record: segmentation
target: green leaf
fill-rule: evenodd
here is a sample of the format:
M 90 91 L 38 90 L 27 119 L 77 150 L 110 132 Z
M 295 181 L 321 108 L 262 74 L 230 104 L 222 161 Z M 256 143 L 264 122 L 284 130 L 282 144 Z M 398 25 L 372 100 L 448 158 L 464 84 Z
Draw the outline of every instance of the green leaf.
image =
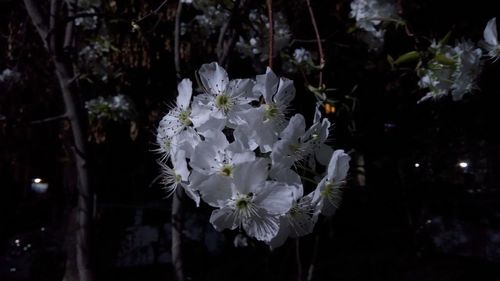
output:
M 398 57 L 394 62 L 395 65 L 398 65 L 404 63 L 413 62 L 419 59 L 421 54 L 416 51 L 410 51 Z
M 447 45 L 452 33 L 450 30 L 439 42 L 439 45 L 442 46 Z
M 443 54 L 438 53 L 438 54 L 435 55 L 434 60 L 444 65 L 448 65 L 451 66 L 455 65 L 455 60 L 452 59 Z

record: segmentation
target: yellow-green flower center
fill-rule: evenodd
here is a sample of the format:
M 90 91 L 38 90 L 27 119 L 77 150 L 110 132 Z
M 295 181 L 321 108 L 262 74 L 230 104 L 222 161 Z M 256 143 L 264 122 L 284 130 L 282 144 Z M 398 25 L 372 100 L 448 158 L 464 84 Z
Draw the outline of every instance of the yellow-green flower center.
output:
M 278 116 L 279 112 L 279 110 L 277 106 L 273 104 L 265 104 L 264 107 L 264 115 L 266 120 L 270 120 L 275 118 Z
M 220 174 L 225 175 L 223 176 L 231 177 L 232 175 L 232 173 L 233 169 L 231 165 L 226 164 L 222 166 L 220 170 Z
M 330 182 L 326 182 L 325 188 L 321 192 L 321 196 L 327 198 L 331 198 L 333 196 L 334 192 L 335 185 L 334 184 Z
M 225 112 L 228 112 L 232 106 L 231 99 L 228 95 L 224 94 L 219 94 L 215 99 L 215 104 L 217 108 Z
M 237 210 L 243 210 L 247 209 L 251 202 L 250 201 L 250 197 L 248 196 L 242 196 L 237 199 L 235 205 Z
M 180 112 L 178 119 L 184 126 L 189 126 L 193 123 L 192 122 L 189 117 L 190 117 L 190 110 L 184 110 Z

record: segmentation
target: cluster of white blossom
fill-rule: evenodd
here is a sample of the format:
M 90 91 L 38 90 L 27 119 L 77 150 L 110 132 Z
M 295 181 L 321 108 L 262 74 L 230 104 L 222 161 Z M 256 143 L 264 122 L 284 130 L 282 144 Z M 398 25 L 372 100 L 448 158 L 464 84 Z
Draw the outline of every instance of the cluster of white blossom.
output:
M 269 20 L 264 11 L 255 9 L 252 9 L 249 13 L 248 20 L 252 24 L 245 29 L 246 33 L 239 37 L 239 41 L 236 44 L 237 49 L 243 57 L 253 57 L 258 55 L 262 62 L 263 61 L 267 60 L 269 56 L 268 52 L 269 24 Z M 291 38 L 291 32 L 285 17 L 281 12 L 275 13 L 273 18 L 274 22 L 274 27 L 273 56 L 276 56 L 281 50 L 289 45 Z
M 94 99 L 90 100 L 85 103 L 85 107 L 88 111 L 89 119 L 92 122 L 100 119 L 118 121 L 123 121 L 132 119 L 135 113 L 134 107 L 131 101 L 125 96 L 120 94 L 118 95 L 112 96 L 105 98 L 101 96 Z
M 356 27 L 366 32 L 362 35 L 362 39 L 369 45 L 370 49 L 377 50 L 383 45 L 385 32 L 382 26 L 383 21 L 391 21 L 399 18 L 395 6 L 392 2 L 383 0 L 353 0 L 350 6 L 351 8 L 350 17 L 356 19 Z
M 102 36 L 97 40 L 87 45 L 80 50 L 79 55 L 79 60 L 81 68 L 85 69 L 87 73 L 93 74 L 100 78 L 100 80 L 104 82 L 108 80 L 108 74 L 109 62 L 108 58 L 111 52 L 111 45 L 107 37 Z
M 418 70 L 421 78 L 418 84 L 420 88 L 430 90 L 419 102 L 421 102 L 431 98 L 436 99 L 451 94 L 454 101 L 462 99 L 464 94 L 471 92 L 476 86 L 476 80 L 481 70 L 481 59 L 482 53 L 481 49 L 477 48 L 469 41 L 460 41 L 454 46 L 445 45 L 440 43 L 433 43 L 430 47 L 430 51 L 434 56 L 425 66 Z
M 250 79 L 238 79 L 230 80 L 226 71 L 216 63 L 202 65 L 198 73 L 203 93 L 193 96 L 192 82 L 185 78 L 178 86 L 178 96 L 176 102 L 160 122 L 157 132 L 158 151 L 162 154 L 160 162 L 165 189 L 171 194 L 180 186 L 198 206 L 201 200 L 215 208 L 209 220 L 216 230 L 233 229 L 244 230 L 247 235 L 275 247 L 282 245 L 288 237 L 297 237 L 311 233 L 319 214 L 332 215 L 338 206 L 348 170 L 350 157 L 342 150 L 334 150 L 325 144 L 329 134 L 330 123 L 317 109 L 312 126 L 306 128 L 305 118 L 300 114 L 295 114 L 288 120 L 289 106 L 295 95 L 293 80 L 277 77 L 269 67 L 265 74 L 258 75 L 255 81 Z M 302 178 L 297 171 L 303 166 L 316 171 L 316 162 L 323 166 L 327 173 L 315 175 L 318 182 L 313 191 L 305 195 Z
M 85 30 L 95 30 L 97 27 L 98 22 L 97 11 L 92 7 L 85 9 L 79 13 L 83 14 L 75 19 L 75 25 L 80 27 Z
M 312 70 L 316 68 L 313 59 L 312 53 L 303 47 L 294 49 L 292 55 L 283 53 L 281 54 L 282 62 L 282 69 L 289 73 L 296 73 L 300 70 L 306 74 L 310 74 Z
M 223 6 L 223 4 L 216 1 L 210 0 L 193 0 L 191 2 L 194 8 L 202 12 L 202 14 L 195 16 L 196 20 L 201 28 L 207 35 L 211 35 L 216 33 L 220 31 L 219 28 L 225 23 L 229 20 L 230 14 L 229 10 Z M 187 1 L 182 3 L 188 3 Z
M 14 82 L 20 79 L 21 75 L 16 71 L 7 68 L 5 69 L 4 69 L 0 75 L 0 83 L 7 82 Z

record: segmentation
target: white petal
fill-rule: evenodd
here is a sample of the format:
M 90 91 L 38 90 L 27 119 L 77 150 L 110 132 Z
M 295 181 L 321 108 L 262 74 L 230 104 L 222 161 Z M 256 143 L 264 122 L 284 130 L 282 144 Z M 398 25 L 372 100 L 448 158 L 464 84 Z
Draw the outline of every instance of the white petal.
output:
M 214 227 L 217 231 L 221 231 L 225 229 L 229 229 L 233 230 L 239 226 L 239 222 L 236 219 L 234 210 L 231 209 L 227 207 L 223 207 L 225 208 L 214 210 L 212 213 L 210 218 L 210 222 Z
M 194 169 L 201 173 L 208 174 L 212 174 L 218 171 L 220 162 L 224 159 L 220 159 L 220 153 L 217 151 L 223 151 L 228 144 L 228 143 L 224 136 L 219 132 L 222 135 L 221 139 L 218 133 L 213 135 L 214 138 L 207 138 L 196 146 L 190 162 L 190 166 Z
M 214 207 L 221 207 L 225 202 L 231 198 L 233 194 L 233 190 L 232 179 L 228 177 L 217 174 L 209 176 L 209 178 L 201 183 L 196 187 L 200 192 L 202 196 L 203 201 L 210 205 Z
M 229 80 L 228 75 L 225 69 L 220 66 L 215 62 L 211 63 L 202 65 L 198 71 L 201 82 L 208 93 L 215 95 L 217 95 L 225 93 Z
M 487 24 L 485 30 L 484 28 L 483 36 L 484 34 L 484 39 L 487 43 L 491 45 L 496 46 L 498 45 L 497 29 L 496 22 L 496 18 L 492 18 Z
M 333 154 L 334 150 L 330 146 L 322 144 L 321 144 L 317 150 L 315 152 L 315 156 L 319 163 L 325 166 L 328 165 L 330 159 Z
M 184 79 L 178 84 L 178 88 L 177 105 L 178 107 L 185 110 L 185 109 L 189 108 L 190 100 L 191 102 L 192 90 L 192 83 L 190 79 Z
M 345 180 L 346 177 L 349 169 L 349 166 L 350 156 L 346 154 L 343 150 L 336 150 L 333 154 L 329 163 L 328 168 L 328 180 L 331 182 L 339 182 Z
M 289 211 L 292 205 L 294 200 L 293 193 L 296 188 L 280 182 L 275 182 L 267 181 L 262 189 L 257 193 L 255 195 L 254 203 L 258 206 L 266 210 L 269 214 L 276 215 L 282 215 Z
M 237 191 L 241 194 L 245 194 L 254 193 L 260 189 L 263 185 L 268 175 L 268 161 L 263 158 L 259 158 L 254 161 L 250 162 L 244 162 L 239 164 L 235 166 L 233 174 L 235 187 Z
M 186 154 L 184 150 L 177 150 L 171 157 L 172 162 L 176 174 L 181 176 L 182 181 L 187 181 L 190 173 L 187 167 L 186 156 Z
M 296 141 L 300 136 L 304 135 L 306 126 L 304 117 L 300 114 L 296 114 L 290 119 L 289 123 L 285 129 L 281 133 L 281 138 Z
M 295 88 L 292 80 L 284 78 L 280 78 L 280 82 L 279 87 L 276 94 L 274 98 L 274 102 L 278 104 L 282 104 L 287 105 L 291 103 L 295 96 Z
M 297 199 L 303 196 L 303 187 L 300 176 L 294 171 L 288 168 L 279 167 L 273 166 L 270 172 L 270 174 L 271 178 L 279 182 L 285 183 L 289 185 L 294 187 L 293 192 L 293 199 Z
M 277 92 L 278 87 L 279 79 L 269 67 L 267 67 L 266 72 L 265 74 L 259 75 L 258 74 L 256 78 L 257 82 L 254 88 L 254 91 L 259 95 L 263 95 L 264 99 L 266 103 L 273 102 L 273 97 Z
M 280 221 L 279 230 L 275 237 L 273 237 L 271 241 L 268 243 L 272 249 L 275 249 L 283 245 L 287 240 L 290 234 L 290 226 L 285 216 L 281 216 L 283 217 L 280 217 Z
M 234 102 L 238 104 L 242 104 L 252 102 L 250 101 L 258 100 L 259 95 L 253 92 L 252 90 L 254 86 L 255 82 L 250 79 L 234 79 L 229 82 L 227 89 L 228 95 L 232 97 Z
M 188 196 L 190 198 L 194 201 L 195 201 L 196 206 L 199 207 L 200 201 L 200 195 L 193 189 L 189 186 L 182 183 L 181 182 L 181 186 L 185 189 L 184 190 Z
M 271 216 L 267 214 L 264 210 L 256 209 L 257 214 L 251 217 L 243 222 L 243 227 L 249 236 L 256 238 L 258 240 L 268 242 L 274 237 L 275 237 L 278 232 L 279 228 L 279 218 L 276 216 Z

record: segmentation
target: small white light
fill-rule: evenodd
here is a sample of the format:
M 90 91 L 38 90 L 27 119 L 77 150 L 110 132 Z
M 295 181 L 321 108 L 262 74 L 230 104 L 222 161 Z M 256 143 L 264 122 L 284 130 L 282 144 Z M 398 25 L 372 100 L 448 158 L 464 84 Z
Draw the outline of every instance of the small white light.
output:
M 14 267 L 12 267 L 11 269 L 10 267 L 10 272 L 15 272 L 18 270 Z
M 47 191 L 48 187 L 48 183 L 44 182 L 43 182 L 41 178 L 34 178 L 31 185 L 32 190 L 37 193 L 44 193 Z
M 14 242 L 16 243 L 14 244 L 20 244 L 20 240 L 18 239 L 17 238 Z
M 419 168 L 420 166 L 420 164 L 419 163 L 415 163 L 414 166 L 415 168 Z
M 468 167 L 468 163 L 466 162 L 460 162 L 459 165 L 461 168 L 467 168 Z
M 40 230 L 42 232 L 44 232 L 46 230 L 45 227 L 41 227 Z

